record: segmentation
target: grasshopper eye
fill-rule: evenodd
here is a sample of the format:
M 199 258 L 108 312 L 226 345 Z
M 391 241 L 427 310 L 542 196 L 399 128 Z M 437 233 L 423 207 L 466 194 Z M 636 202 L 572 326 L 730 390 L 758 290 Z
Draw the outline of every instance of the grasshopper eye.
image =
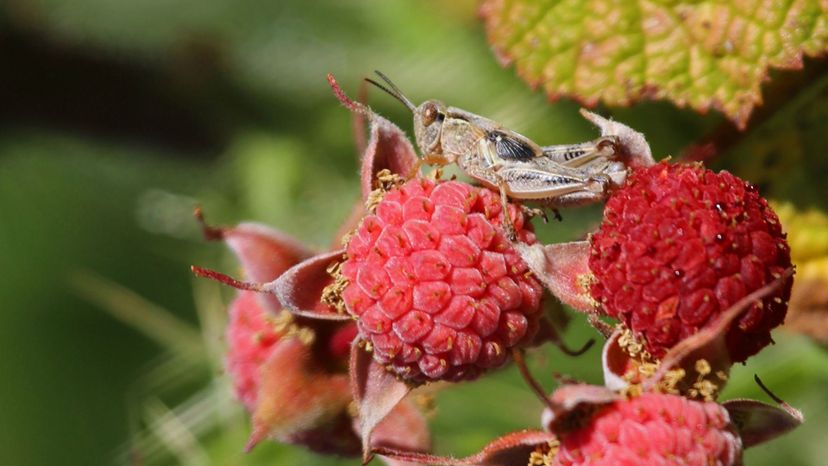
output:
M 428 126 L 437 121 L 442 121 L 445 117 L 438 110 L 436 106 L 432 104 L 428 104 L 423 110 L 423 125 Z

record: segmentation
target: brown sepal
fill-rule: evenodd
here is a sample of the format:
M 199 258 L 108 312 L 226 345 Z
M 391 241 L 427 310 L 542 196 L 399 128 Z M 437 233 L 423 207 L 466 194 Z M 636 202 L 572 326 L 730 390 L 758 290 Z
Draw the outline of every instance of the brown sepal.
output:
M 804 417 L 802 413 L 777 397 L 766 388 L 759 378 L 755 375 L 755 380 L 766 393 L 777 402 L 779 406 L 773 406 L 753 400 L 745 399 L 737 399 L 727 401 L 721 404 L 728 412 L 742 440 L 744 449 L 771 440 L 792 430 L 804 422 Z
M 532 430 L 525 430 L 510 433 L 498 438 L 487 445 L 478 453 L 464 458 L 456 458 L 440 456 L 383 447 L 374 448 L 375 453 L 404 461 L 425 464 L 435 464 L 451 466 L 522 466 L 527 465 L 532 452 L 537 448 L 557 440 L 554 435 L 547 432 Z
M 258 392 L 256 406 L 252 416 L 253 431 L 244 450 L 249 451 L 264 438 L 285 442 L 295 442 L 302 439 L 308 439 L 307 445 L 318 451 L 340 450 L 334 452 L 345 453 L 354 449 L 349 443 L 354 434 L 348 430 L 341 431 L 341 438 L 324 438 L 308 434 L 317 429 L 325 429 L 334 424 L 334 420 L 347 410 L 347 406 L 351 399 L 348 376 L 341 374 L 329 374 L 314 368 L 310 347 L 296 338 L 288 338 L 278 342 L 278 346 L 261 368 L 261 384 Z M 309 439 L 318 439 L 314 443 Z
M 514 244 L 519 254 L 539 280 L 563 303 L 581 312 L 592 314 L 597 313 L 597 304 L 591 297 L 587 287 L 591 274 L 588 264 L 590 246 L 588 241 L 578 241 L 580 242 L 559 243 L 547 245 L 538 244 L 528 245 L 521 243 Z
M 412 401 L 404 399 L 395 407 L 389 415 L 376 426 L 371 437 L 371 448 L 387 448 L 402 451 L 425 453 L 431 450 L 431 440 L 429 428 L 425 417 Z M 382 460 L 390 466 L 414 466 L 419 464 L 393 458 L 380 456 Z M 356 422 L 358 428 L 359 418 Z
M 358 408 L 358 431 L 362 440 L 363 452 L 363 460 L 366 464 L 371 458 L 371 444 L 372 434 L 377 426 L 387 417 L 410 391 L 412 387 L 401 381 L 384 367 L 373 360 L 372 354 L 365 350 L 362 343 L 356 340 L 352 346 L 349 373 L 351 378 L 351 389 Z
M 583 117 L 600 128 L 602 136 L 615 136 L 618 140 L 625 158 L 624 161 L 627 166 L 633 168 L 644 168 L 654 165 L 655 161 L 652 155 L 651 150 L 643 134 L 621 123 L 606 118 L 582 108 L 580 112 Z
M 328 272 L 330 266 L 341 260 L 344 254 L 344 250 L 337 250 L 312 257 L 294 266 L 281 275 L 273 284 L 272 290 L 284 307 L 296 315 L 317 319 L 342 321 L 352 319 L 348 314 L 338 312 L 321 301 L 323 289 L 334 280 Z
M 361 160 L 361 176 L 362 196 L 364 201 L 368 199 L 368 195 L 374 190 L 374 183 L 377 173 L 384 169 L 388 169 L 392 173 L 405 178 L 413 173 L 419 162 L 418 158 L 414 149 L 404 132 L 391 122 L 372 111 L 367 105 L 354 101 L 347 96 L 331 74 L 328 74 L 328 80 L 336 96 L 344 106 L 353 112 L 368 116 L 370 123 L 370 138 Z
M 377 175 L 381 170 L 387 169 L 393 174 L 406 178 L 415 170 L 419 162 L 413 147 L 403 131 L 391 122 L 380 116 L 372 113 L 370 120 L 370 136 L 367 148 L 363 155 L 360 172 L 363 201 L 367 200 L 368 196 L 375 187 L 374 183 Z
M 589 416 L 594 408 L 622 399 L 621 395 L 605 387 L 580 383 L 563 385 L 556 390 L 549 398 L 549 405 L 542 414 L 542 425 L 549 431 L 555 433 L 565 433 L 579 426 L 581 420 Z

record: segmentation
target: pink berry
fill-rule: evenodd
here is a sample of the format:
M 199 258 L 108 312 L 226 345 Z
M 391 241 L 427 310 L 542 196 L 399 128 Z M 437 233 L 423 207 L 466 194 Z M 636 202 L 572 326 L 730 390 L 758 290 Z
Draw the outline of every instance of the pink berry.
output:
M 727 466 L 741 464 L 742 443 L 730 421 L 729 413 L 721 405 L 711 402 L 693 401 L 680 396 L 657 393 L 646 393 L 638 397 L 617 401 L 600 409 L 580 426 L 569 432 L 556 432 L 560 439 L 560 446 L 553 464 L 557 466 L 622 466 L 666 464 L 676 464 L 706 466 L 710 465 Z
M 360 335 L 371 343 L 375 360 L 406 379 L 416 383 L 432 380 L 462 380 L 475 378 L 484 370 L 502 365 L 507 359 L 509 349 L 528 341 L 538 324 L 542 286 L 532 275 L 502 231 L 500 198 L 497 193 L 455 181 L 441 182 L 416 178 L 385 194 L 374 215 L 366 217 L 347 245 L 347 259 L 342 266 L 342 274 L 349 282 L 342 295 L 349 313 L 357 318 Z M 523 225 L 523 216 L 517 206 L 510 205 L 509 210 L 519 241 L 534 244 L 536 236 Z
M 260 384 L 261 372 L 261 367 L 269 357 L 282 336 L 268 320 L 269 313 L 259 303 L 257 294 L 253 292 L 242 291 L 230 306 L 230 321 L 226 331 L 226 336 L 228 344 L 228 352 L 226 358 L 227 369 L 232 378 L 237 398 L 252 412 L 255 408 Z

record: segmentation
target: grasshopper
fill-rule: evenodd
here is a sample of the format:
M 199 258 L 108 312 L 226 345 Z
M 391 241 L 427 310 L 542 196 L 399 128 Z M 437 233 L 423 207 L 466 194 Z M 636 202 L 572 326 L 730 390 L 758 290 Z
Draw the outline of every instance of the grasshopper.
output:
M 506 212 L 508 198 L 538 202 L 544 207 L 552 209 L 558 217 L 557 208 L 590 203 L 605 199 L 611 189 L 623 183 L 627 173 L 626 165 L 617 160 L 618 142 L 614 136 L 605 136 L 580 144 L 541 146 L 530 139 L 491 120 L 432 99 L 415 106 L 389 78 L 379 71 L 374 71 L 389 87 L 370 79 L 365 79 L 403 103 L 413 113 L 415 140 L 423 156 L 422 162 L 440 166 L 454 163 L 467 175 L 485 185 L 499 190 L 504 214 L 504 227 L 508 236 L 514 241 L 514 229 Z

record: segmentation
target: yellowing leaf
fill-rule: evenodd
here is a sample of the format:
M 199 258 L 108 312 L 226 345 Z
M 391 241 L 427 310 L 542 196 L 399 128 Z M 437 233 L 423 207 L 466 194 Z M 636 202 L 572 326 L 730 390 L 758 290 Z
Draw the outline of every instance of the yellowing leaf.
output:
M 802 55 L 819 56 L 828 50 L 828 2 L 815 0 L 646 1 L 578 0 L 548 1 L 526 0 L 485 0 L 480 10 L 490 42 L 502 64 L 515 64 L 519 74 L 533 87 L 543 87 L 551 98 L 568 96 L 590 106 L 600 101 L 612 105 L 625 105 L 644 99 L 669 99 L 680 106 L 689 106 L 700 112 L 713 108 L 723 112 L 742 129 L 755 106 L 761 103 L 760 85 L 770 68 L 793 69 L 802 67 Z
M 797 268 L 785 327 L 806 334 L 825 345 L 828 345 L 828 215 L 821 211 L 812 209 L 802 211 L 787 203 L 774 203 L 774 207 L 787 234 L 793 260 Z

